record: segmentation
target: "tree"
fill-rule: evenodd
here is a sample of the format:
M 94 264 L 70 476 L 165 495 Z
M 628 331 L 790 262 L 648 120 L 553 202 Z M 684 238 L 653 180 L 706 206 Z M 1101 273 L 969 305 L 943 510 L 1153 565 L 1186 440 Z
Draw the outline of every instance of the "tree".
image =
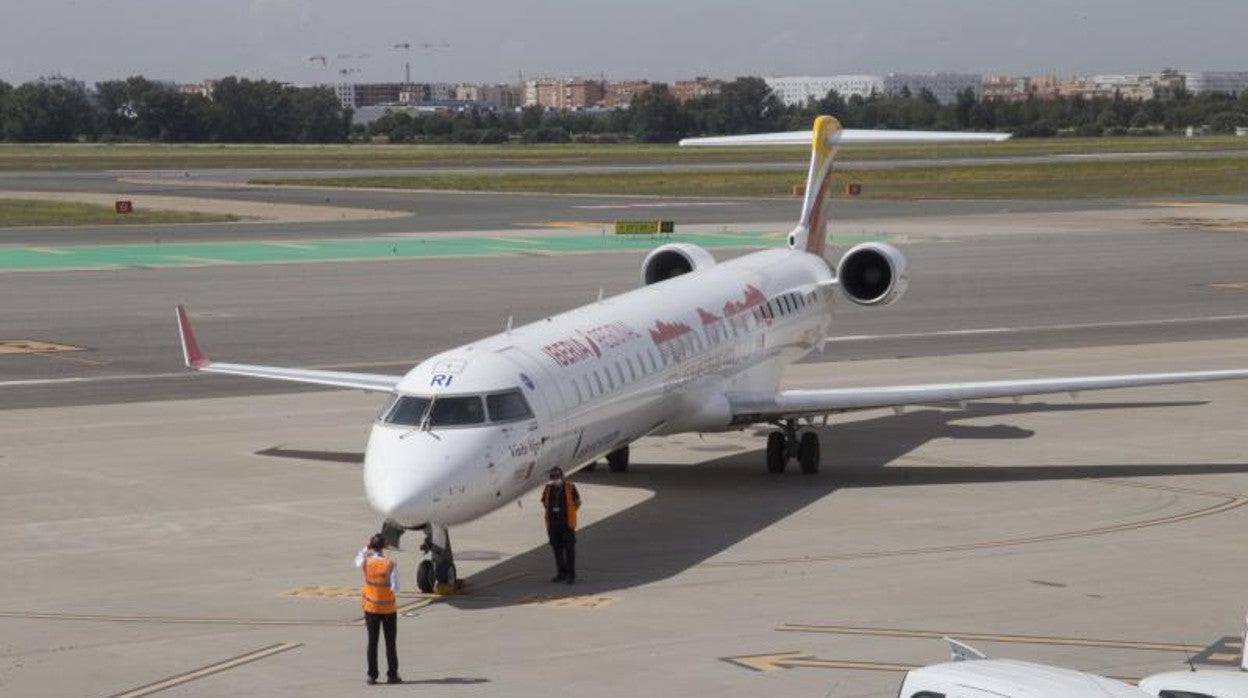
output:
M 632 100 L 629 108 L 630 116 L 630 131 L 637 140 L 645 142 L 672 142 L 684 135 L 685 129 L 680 107 L 665 85 L 655 84 Z
M 74 140 L 80 135 L 89 134 L 93 131 L 92 110 L 83 93 L 79 90 L 59 85 L 49 85 L 34 83 L 26 83 L 10 91 L 5 99 L 3 112 L 0 116 L 0 127 L 6 139 L 24 142 L 53 142 Z

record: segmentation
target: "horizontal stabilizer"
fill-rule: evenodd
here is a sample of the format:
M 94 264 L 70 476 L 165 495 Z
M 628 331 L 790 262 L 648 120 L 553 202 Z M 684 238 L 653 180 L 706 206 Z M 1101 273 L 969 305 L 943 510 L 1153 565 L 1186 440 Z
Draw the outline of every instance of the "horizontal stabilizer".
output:
M 1012 136 L 1007 133 L 988 133 L 921 131 L 841 129 L 828 134 L 828 145 L 861 144 L 922 144 L 998 142 L 1008 140 Z M 681 139 L 679 146 L 732 146 L 811 145 L 813 130 L 802 131 L 768 133 L 732 136 L 705 137 Z

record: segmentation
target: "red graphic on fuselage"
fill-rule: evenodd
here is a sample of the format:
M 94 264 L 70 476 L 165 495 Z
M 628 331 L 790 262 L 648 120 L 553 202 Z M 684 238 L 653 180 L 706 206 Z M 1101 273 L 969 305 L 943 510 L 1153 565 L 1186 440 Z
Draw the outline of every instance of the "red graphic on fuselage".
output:
M 700 320 L 704 326 L 713 324 L 721 319 L 720 317 L 699 307 L 697 310 Z
M 739 314 L 766 303 L 765 295 L 758 289 L 750 284 L 745 287 L 743 302 L 729 301 L 724 305 L 724 312 L 725 316 L 731 316 Z
M 660 320 L 656 321 L 655 328 L 649 330 L 650 335 L 655 344 L 661 344 L 678 338 L 693 331 L 692 328 L 686 324 L 678 322 L 670 323 L 666 323 Z

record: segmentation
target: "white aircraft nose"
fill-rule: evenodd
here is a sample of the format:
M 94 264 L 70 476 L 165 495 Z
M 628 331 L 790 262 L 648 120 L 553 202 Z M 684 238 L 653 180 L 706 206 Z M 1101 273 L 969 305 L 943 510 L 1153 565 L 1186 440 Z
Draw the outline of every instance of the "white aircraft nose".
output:
M 418 525 L 441 519 L 440 512 L 450 504 L 467 473 L 464 467 L 472 458 L 473 439 L 461 438 L 467 434 L 431 433 L 417 430 L 376 425 L 371 432 L 365 456 L 364 469 L 365 492 L 370 505 L 385 517 L 407 525 Z

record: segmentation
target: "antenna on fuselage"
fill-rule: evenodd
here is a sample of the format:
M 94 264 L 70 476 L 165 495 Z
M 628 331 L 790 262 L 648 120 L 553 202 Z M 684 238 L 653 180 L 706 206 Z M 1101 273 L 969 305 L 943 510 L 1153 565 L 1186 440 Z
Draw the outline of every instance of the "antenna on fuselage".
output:
M 597 298 L 597 302 L 600 303 L 603 301 L 604 295 L 604 288 L 600 287 Z
M 514 315 L 509 315 L 507 322 L 506 329 L 506 333 L 510 334 L 513 328 Z

